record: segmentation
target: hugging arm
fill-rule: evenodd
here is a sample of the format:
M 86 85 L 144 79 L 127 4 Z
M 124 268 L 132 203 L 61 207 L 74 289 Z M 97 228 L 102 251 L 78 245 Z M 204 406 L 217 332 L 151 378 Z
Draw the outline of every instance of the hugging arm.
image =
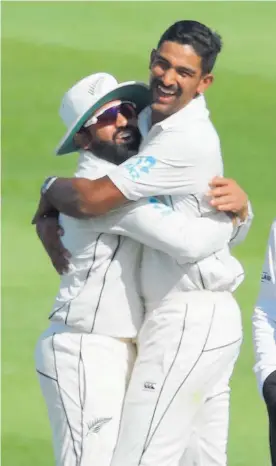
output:
M 215 252 L 223 248 L 228 244 L 235 229 L 233 222 L 230 217 L 223 213 L 213 213 L 209 217 L 191 218 L 181 212 L 176 212 L 170 207 L 160 202 L 155 198 L 149 198 L 134 203 L 130 203 L 105 215 L 90 219 L 92 230 L 101 233 L 116 234 L 129 237 L 147 246 L 165 253 L 175 258 L 180 264 L 196 262 L 209 256 Z M 61 240 L 62 229 L 58 226 L 58 217 L 40 218 L 37 224 L 37 233 L 53 264 L 58 273 L 65 273 L 68 269 L 70 254 L 64 247 Z
M 193 192 L 197 192 L 197 186 L 200 169 L 198 161 L 202 159 L 198 155 L 202 148 L 195 136 L 186 134 L 179 147 L 175 147 L 175 140 L 179 140 L 178 130 L 157 134 L 152 143 L 148 144 L 146 148 L 113 170 L 110 175 L 96 180 L 91 180 L 84 178 L 57 178 L 50 186 L 41 197 L 38 209 L 33 219 L 33 223 L 54 209 L 67 215 L 79 218 L 87 218 L 103 214 L 124 204 L 129 200 L 136 200 L 161 195 L 187 195 Z M 223 187 L 217 186 L 215 197 L 219 198 L 225 208 L 220 210 L 228 210 L 238 213 L 244 208 L 245 201 L 241 189 L 236 197 L 230 190 L 230 195 L 227 185 Z M 173 146 L 175 151 L 186 155 L 175 160 L 175 155 L 172 151 Z
M 90 221 L 94 231 L 121 235 L 129 237 L 147 246 L 161 251 L 175 258 L 180 263 L 192 263 L 200 260 L 225 247 L 229 242 L 235 228 L 231 219 L 225 213 L 216 213 L 212 214 L 208 217 L 192 218 L 186 215 L 182 212 L 176 212 L 170 207 L 160 202 L 155 198 L 151 198 L 128 204 L 121 208 L 103 216 L 97 217 Z

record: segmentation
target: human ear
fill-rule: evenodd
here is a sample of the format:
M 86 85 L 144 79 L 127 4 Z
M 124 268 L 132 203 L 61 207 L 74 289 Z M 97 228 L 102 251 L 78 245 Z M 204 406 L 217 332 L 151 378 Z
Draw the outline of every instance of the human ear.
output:
M 205 92 L 212 84 L 214 80 L 214 78 L 213 74 L 209 73 L 209 74 L 204 75 L 201 80 L 199 84 L 197 89 L 197 93 L 201 94 Z

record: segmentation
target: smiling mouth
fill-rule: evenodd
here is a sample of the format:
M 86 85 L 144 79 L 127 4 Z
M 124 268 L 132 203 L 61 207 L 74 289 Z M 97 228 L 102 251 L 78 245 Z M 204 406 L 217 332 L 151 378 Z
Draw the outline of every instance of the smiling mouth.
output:
M 155 87 L 155 89 L 158 100 L 166 102 L 176 97 L 177 93 L 176 91 L 165 87 L 161 84 L 157 84 Z
M 122 130 L 116 134 L 115 141 L 117 143 L 127 143 L 131 141 L 132 139 L 132 135 L 129 130 L 124 131 Z

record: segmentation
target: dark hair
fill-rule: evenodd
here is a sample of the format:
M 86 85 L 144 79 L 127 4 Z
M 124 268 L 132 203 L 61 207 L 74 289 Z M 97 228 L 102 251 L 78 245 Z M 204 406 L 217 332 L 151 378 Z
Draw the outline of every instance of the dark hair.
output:
M 206 26 L 196 21 L 186 20 L 181 20 L 170 26 L 162 35 L 158 43 L 158 49 L 164 41 L 176 42 L 183 45 L 187 44 L 192 46 L 198 56 L 200 56 L 202 60 L 202 70 L 203 74 L 211 72 L 216 60 L 218 54 L 221 50 L 222 46 L 222 41 L 219 35 Z

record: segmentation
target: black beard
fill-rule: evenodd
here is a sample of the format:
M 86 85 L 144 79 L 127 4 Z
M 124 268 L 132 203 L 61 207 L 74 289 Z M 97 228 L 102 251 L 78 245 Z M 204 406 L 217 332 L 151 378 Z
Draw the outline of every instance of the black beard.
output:
M 130 158 L 133 155 L 137 154 L 141 140 L 141 135 L 138 128 L 129 126 L 124 128 L 118 128 L 113 138 L 113 142 L 109 142 L 97 140 L 95 140 L 91 143 L 90 148 L 91 152 L 96 156 L 101 159 L 105 160 L 116 165 L 119 165 Z M 127 136 L 125 142 L 116 143 L 116 138 L 120 133 L 124 133 L 125 136 Z

